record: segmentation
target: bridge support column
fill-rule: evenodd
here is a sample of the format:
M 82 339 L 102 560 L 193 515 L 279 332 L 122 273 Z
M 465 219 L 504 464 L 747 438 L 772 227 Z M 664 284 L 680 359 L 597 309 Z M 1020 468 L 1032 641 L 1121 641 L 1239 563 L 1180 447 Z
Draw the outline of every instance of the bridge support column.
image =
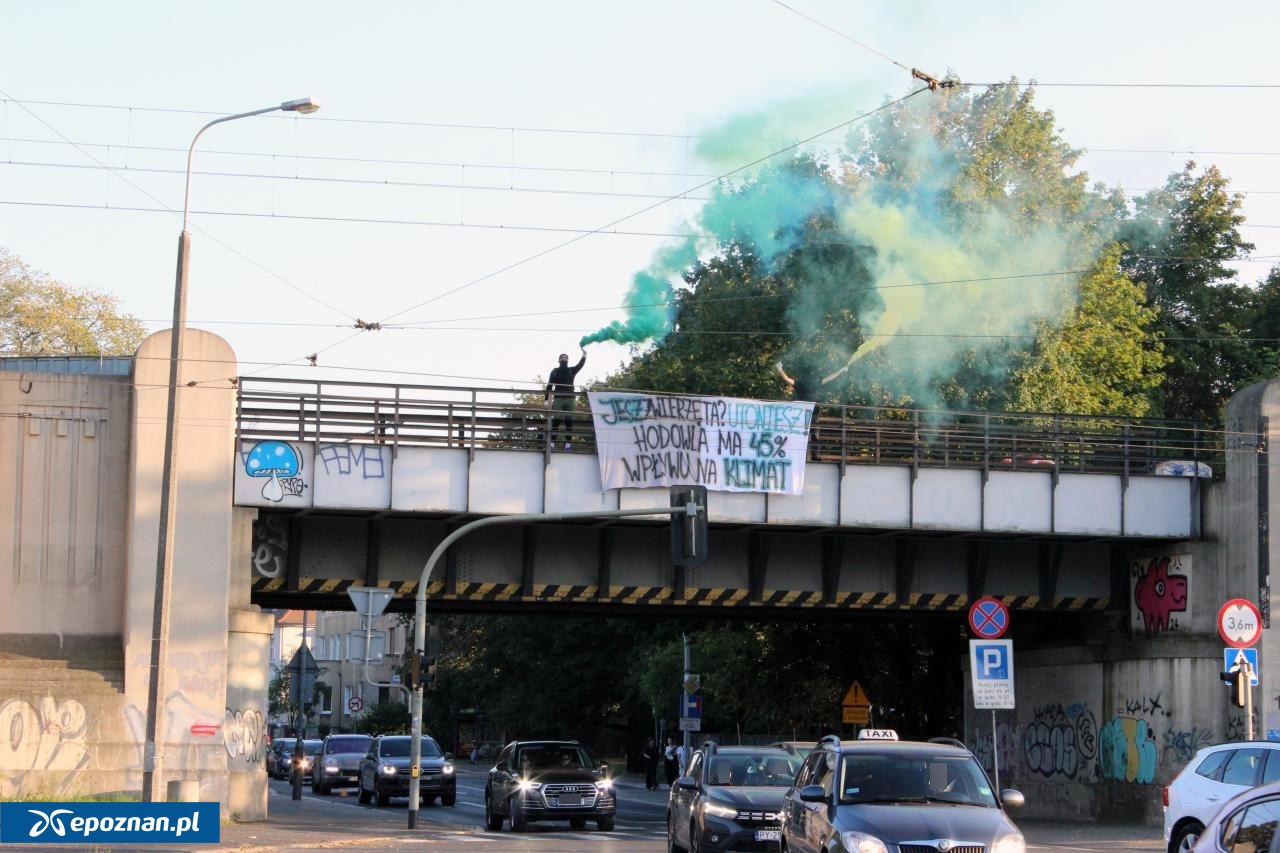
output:
M 267 820 L 268 777 L 263 771 L 267 730 L 267 692 L 270 669 L 270 642 L 275 624 L 274 617 L 255 608 L 251 610 L 233 610 L 229 612 L 227 692 L 224 741 L 227 745 L 228 785 L 224 809 L 227 817 L 233 815 L 238 822 Z

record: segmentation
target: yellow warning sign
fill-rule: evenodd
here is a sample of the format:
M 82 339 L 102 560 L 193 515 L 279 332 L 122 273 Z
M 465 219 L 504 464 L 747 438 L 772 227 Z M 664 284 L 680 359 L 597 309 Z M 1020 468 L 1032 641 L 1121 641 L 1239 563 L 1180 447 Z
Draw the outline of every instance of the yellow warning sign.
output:
M 848 690 L 842 700 L 842 722 L 847 724 L 864 725 L 870 723 L 870 700 L 860 684 L 855 680 Z

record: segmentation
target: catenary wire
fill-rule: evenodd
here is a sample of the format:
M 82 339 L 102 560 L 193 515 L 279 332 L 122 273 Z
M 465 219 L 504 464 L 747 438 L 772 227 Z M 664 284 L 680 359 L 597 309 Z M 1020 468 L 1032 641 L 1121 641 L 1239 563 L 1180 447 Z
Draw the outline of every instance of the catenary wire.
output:
M 171 214 L 178 214 L 157 197 L 122 174 L 121 170 L 115 169 L 97 159 L 92 153 L 78 146 L 57 128 L 20 102 L 15 100 L 4 90 L 0 89 L 0 98 L 13 102 L 18 105 L 36 121 L 72 146 L 83 156 L 112 173 L 116 178 L 159 205 Z M 278 273 L 193 224 L 189 222 L 188 227 L 192 228 L 229 252 L 263 271 L 292 289 L 299 294 L 334 312 L 347 316 L 351 315 L 323 301 L 294 284 Z

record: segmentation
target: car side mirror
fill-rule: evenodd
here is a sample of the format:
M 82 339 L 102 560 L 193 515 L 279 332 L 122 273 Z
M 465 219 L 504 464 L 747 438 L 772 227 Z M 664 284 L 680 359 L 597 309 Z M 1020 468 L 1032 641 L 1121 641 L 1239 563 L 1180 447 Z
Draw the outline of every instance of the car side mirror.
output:
M 800 789 L 799 794 L 799 799 L 804 802 L 813 803 L 825 803 L 827 800 L 827 794 L 824 788 L 819 785 L 807 785 Z
M 599 771 L 605 778 L 609 778 L 611 775 L 611 765 L 607 762 L 601 762 L 599 767 Z
M 697 786 L 696 780 L 691 776 L 681 776 L 676 779 L 676 786 L 683 789 L 690 790 L 696 790 Z
M 1003 789 L 1000 793 L 1000 799 L 1002 804 L 1007 808 L 1017 808 L 1022 807 L 1025 803 L 1025 797 L 1023 793 L 1014 789 Z
M 451 761 L 454 757 L 454 753 L 446 751 L 443 755 L 444 758 Z

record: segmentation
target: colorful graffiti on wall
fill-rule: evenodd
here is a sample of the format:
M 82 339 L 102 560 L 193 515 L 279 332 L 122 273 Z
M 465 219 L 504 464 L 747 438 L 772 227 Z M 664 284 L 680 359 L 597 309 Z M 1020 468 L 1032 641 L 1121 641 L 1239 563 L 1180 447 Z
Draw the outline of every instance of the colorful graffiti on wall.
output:
M 1161 633 L 1183 630 L 1183 618 L 1189 620 L 1188 589 L 1191 559 L 1189 555 L 1164 555 L 1130 562 L 1129 568 L 1132 596 L 1133 631 L 1143 631 L 1148 638 Z
M 1126 717 L 1115 717 L 1106 724 L 1101 732 L 1100 765 L 1101 775 L 1105 780 L 1147 784 L 1154 780 L 1158 756 L 1158 752 L 1153 732 L 1145 719 Z
M 266 480 L 262 489 L 262 498 L 274 503 L 282 502 L 286 496 L 300 496 L 306 486 L 305 480 L 299 476 L 302 470 L 302 458 L 289 443 L 278 441 L 265 441 L 255 444 L 243 457 L 243 467 L 247 476 Z

